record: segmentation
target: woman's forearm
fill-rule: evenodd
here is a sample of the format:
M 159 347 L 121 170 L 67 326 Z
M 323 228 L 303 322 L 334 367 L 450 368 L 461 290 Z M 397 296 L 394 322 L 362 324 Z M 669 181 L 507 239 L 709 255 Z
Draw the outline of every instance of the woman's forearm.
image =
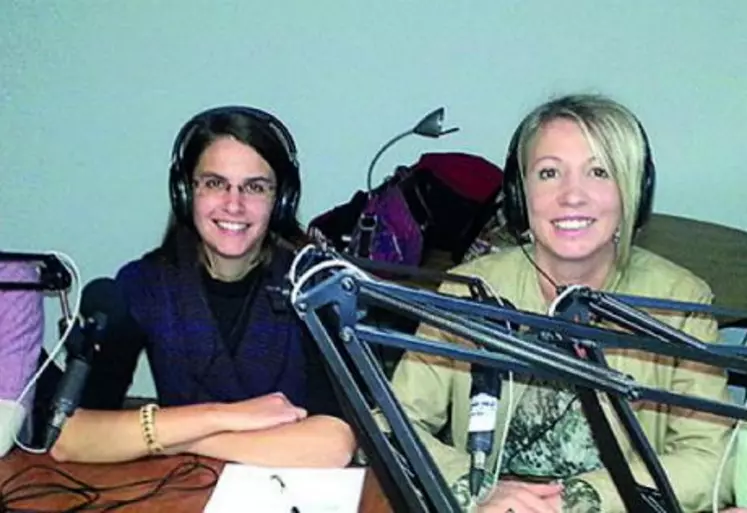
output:
M 104 411 L 79 409 L 66 423 L 57 442 L 50 451 L 53 458 L 60 461 L 95 462 L 100 463 L 133 460 L 148 454 L 138 410 Z M 165 408 L 158 410 L 155 414 L 155 426 L 157 441 L 163 446 L 166 453 L 177 451 L 182 444 L 222 431 L 222 427 L 218 423 L 219 416 L 214 415 L 214 405 L 205 404 L 199 405 Z
M 356 444 L 352 431 L 346 423 L 334 417 L 318 415 L 293 423 L 256 431 L 234 432 L 225 432 L 206 437 L 187 444 L 183 447 L 183 451 L 224 460 L 266 466 L 337 468 L 346 466 L 351 460 Z

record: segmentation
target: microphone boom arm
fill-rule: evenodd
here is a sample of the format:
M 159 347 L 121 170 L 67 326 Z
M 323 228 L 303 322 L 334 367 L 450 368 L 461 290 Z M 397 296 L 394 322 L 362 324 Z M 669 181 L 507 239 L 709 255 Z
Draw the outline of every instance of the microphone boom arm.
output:
M 70 287 L 72 280 L 71 274 L 62 263 L 57 256 L 51 253 L 29 253 L 7 252 L 0 252 L 0 262 L 34 262 L 39 264 L 39 280 L 36 282 L 0 282 L 0 290 L 30 290 L 53 291 L 62 291 L 66 290 Z
M 358 436 L 359 441 L 368 457 L 394 511 L 459 513 L 460 509 L 428 452 L 419 440 L 401 407 L 394 397 L 369 347 L 362 344 L 355 330 L 356 308 L 353 282 L 344 276 L 335 276 L 300 297 L 294 306 L 308 327 L 326 362 L 339 400 Z M 381 408 L 404 455 L 399 452 L 379 428 L 371 410 L 370 401 L 361 389 L 361 382 L 372 395 L 376 405 Z M 335 312 L 331 317 L 327 314 L 330 309 Z
M 370 348 L 371 343 L 442 356 L 523 374 L 530 374 L 561 381 L 576 386 L 603 460 L 628 510 L 647 512 L 681 511 L 665 473 L 626 401 L 645 399 L 747 420 L 747 408 L 642 386 L 633 379 L 609 368 L 599 346 L 640 346 L 650 351 L 697 360 L 717 361 L 744 371 L 747 367 L 743 355 L 732 356 L 712 351 L 710 347 L 674 345 L 653 339 L 640 342 L 641 338 L 549 317 L 358 277 L 356 273 L 344 270 L 328 276 L 299 294 L 293 306 L 305 322 L 324 357 L 336 386 L 336 391 L 385 490 L 395 510 L 451 512 L 459 511 L 454 498 L 396 399 Z M 383 307 L 438 328 L 490 350 L 486 351 L 451 343 L 425 339 L 375 327 L 359 321 L 359 311 L 368 306 Z M 642 486 L 635 481 L 600 404 L 596 390 L 605 393 L 650 472 L 658 489 Z M 377 405 L 391 428 L 391 440 L 381 432 L 371 411 Z M 530 328 L 525 335 L 514 336 L 500 323 L 511 322 Z M 589 360 L 579 358 L 571 353 L 579 344 L 588 350 Z

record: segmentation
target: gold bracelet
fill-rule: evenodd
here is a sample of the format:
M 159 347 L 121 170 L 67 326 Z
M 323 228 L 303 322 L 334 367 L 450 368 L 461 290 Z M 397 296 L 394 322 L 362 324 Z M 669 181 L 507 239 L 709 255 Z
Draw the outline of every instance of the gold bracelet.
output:
M 158 442 L 155 427 L 155 413 L 159 408 L 157 404 L 153 403 L 143 405 L 140 409 L 140 421 L 143 437 L 146 444 L 147 450 L 150 455 L 157 455 L 163 453 L 164 449 L 162 445 Z

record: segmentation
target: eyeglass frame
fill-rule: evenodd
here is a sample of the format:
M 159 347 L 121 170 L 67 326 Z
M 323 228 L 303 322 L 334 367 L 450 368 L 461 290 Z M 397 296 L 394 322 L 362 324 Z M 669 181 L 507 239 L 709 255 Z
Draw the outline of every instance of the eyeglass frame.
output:
M 274 198 L 278 187 L 274 181 L 264 176 L 251 177 L 246 179 L 242 184 L 235 184 L 220 174 L 211 172 L 204 172 L 193 177 L 192 184 L 197 193 L 204 196 L 219 196 L 223 197 L 229 194 L 235 186 L 238 191 L 241 198 L 250 199 L 265 199 L 269 200 Z M 253 191 L 251 187 L 260 184 L 266 186 L 266 191 Z M 216 180 L 218 184 L 211 186 L 207 184 L 212 180 Z

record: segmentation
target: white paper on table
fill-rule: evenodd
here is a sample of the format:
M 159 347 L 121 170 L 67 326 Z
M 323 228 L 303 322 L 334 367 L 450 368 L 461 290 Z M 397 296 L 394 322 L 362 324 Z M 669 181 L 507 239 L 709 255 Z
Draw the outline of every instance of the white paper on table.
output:
M 251 512 L 274 513 L 290 513 L 293 507 L 297 508 L 298 513 L 358 513 L 365 474 L 364 468 L 327 469 L 285 468 L 271 468 L 237 464 L 226 464 L 204 510 L 204 513 L 247 513 Z

